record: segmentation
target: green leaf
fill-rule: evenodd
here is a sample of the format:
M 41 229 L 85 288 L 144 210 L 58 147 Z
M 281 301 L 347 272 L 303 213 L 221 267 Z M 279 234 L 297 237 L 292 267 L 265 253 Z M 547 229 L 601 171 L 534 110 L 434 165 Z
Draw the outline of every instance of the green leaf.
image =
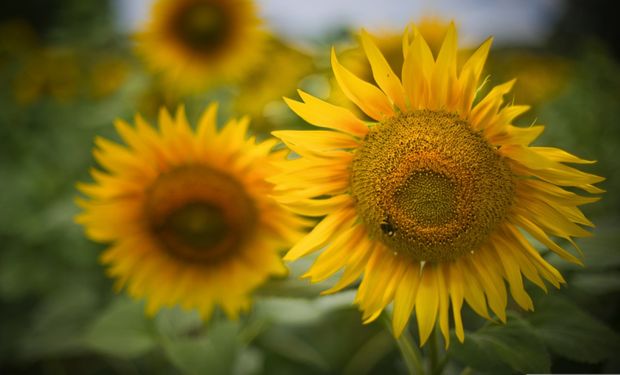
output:
M 267 349 L 293 361 L 313 366 L 322 370 L 329 370 L 329 365 L 323 356 L 309 343 L 289 330 L 279 327 L 275 327 L 262 334 L 259 340 L 261 345 Z
M 164 339 L 163 343 L 163 347 L 167 356 L 171 362 L 185 374 L 211 374 L 218 375 L 231 374 L 234 369 L 236 361 L 241 345 L 238 335 L 239 327 L 238 323 L 229 321 L 223 321 L 210 324 L 204 335 L 200 334 L 195 336 L 189 335 L 182 337 Z
M 620 291 L 620 272 L 606 271 L 608 272 L 583 272 L 575 274 L 570 280 L 570 284 L 583 290 L 591 294 L 595 294 L 600 295 Z
M 556 295 L 548 295 L 535 302 L 536 311 L 528 315 L 528 320 L 535 328 L 537 334 L 553 352 L 559 355 L 578 362 L 596 363 L 608 358 L 614 357 L 620 350 L 620 337 L 608 327 L 566 299 Z
M 232 375 L 258 375 L 264 373 L 264 361 L 265 361 L 263 353 L 259 349 L 252 347 L 247 347 L 242 349 L 236 359 L 233 370 Z
M 121 298 L 116 301 L 101 314 L 87 332 L 85 336 L 86 343 L 93 349 L 106 354 L 126 358 L 130 358 L 139 356 L 154 348 L 157 340 L 157 336 L 154 332 L 152 321 L 146 317 L 143 304 L 126 298 Z
M 189 335 L 200 330 L 204 329 L 204 324 L 197 310 L 186 310 L 179 307 L 161 309 L 155 319 L 155 327 L 159 335 L 164 338 L 172 338 Z
M 82 352 L 87 349 L 82 336 L 84 330 L 92 320 L 92 316 L 97 309 L 98 302 L 92 287 L 86 282 L 61 288 L 47 297 L 38 307 L 28 328 L 23 334 L 18 344 L 20 358 L 25 359 L 31 359 L 67 355 L 72 355 Z
M 319 297 L 311 300 L 298 298 L 290 298 L 268 297 L 257 299 L 255 308 L 258 315 L 279 324 L 292 324 L 296 325 L 305 324 L 310 324 L 316 322 L 325 314 L 331 311 L 352 306 L 354 301 L 355 291 L 346 291 L 341 293 Z
M 450 354 L 457 360 L 465 365 L 482 371 L 494 373 L 509 373 L 515 371 L 522 373 L 548 373 L 550 369 L 550 357 L 544 344 L 528 322 L 511 313 L 506 324 L 499 324 L 491 323 L 477 331 L 466 333 L 463 345 L 454 337 L 454 343 L 450 348 Z

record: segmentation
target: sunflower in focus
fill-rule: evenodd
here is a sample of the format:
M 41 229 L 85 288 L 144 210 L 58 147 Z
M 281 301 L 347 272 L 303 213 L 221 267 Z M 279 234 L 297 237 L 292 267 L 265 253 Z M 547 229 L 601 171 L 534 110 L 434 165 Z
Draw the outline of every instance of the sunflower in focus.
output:
M 261 58 L 262 46 L 265 36 L 261 29 L 254 4 L 251 0 L 159 0 L 154 3 L 149 23 L 145 26 L 144 30 L 136 35 L 137 43 L 137 51 L 154 71 L 163 73 L 166 81 L 183 91 L 196 91 L 213 84 L 238 80 Z
M 557 288 L 565 282 L 558 270 L 548 263 L 532 245 L 527 234 L 570 262 L 581 264 L 580 259 L 561 245 L 558 238 L 576 246 L 573 239 L 590 235 L 583 227 L 593 226 L 578 207 L 599 198 L 575 194 L 575 188 L 590 193 L 603 192 L 593 185 L 604 179 L 567 165 L 590 163 L 558 148 L 529 146 L 543 131 L 543 126 L 517 127 L 513 119 L 528 110 L 528 106 L 505 104 L 503 97 L 511 91 L 514 80 L 495 86 L 483 98 L 476 98 L 482 71 L 492 40 L 485 41 L 461 67 L 457 66 L 457 32 L 451 24 L 438 54 L 434 55 L 422 35 L 412 26 L 402 37 L 403 62 L 400 79 L 368 34 L 362 30 L 362 41 L 376 85 L 359 78 L 343 67 L 332 50 L 332 68 L 343 93 L 373 121 L 365 122 L 351 112 L 300 91 L 302 101 L 286 100 L 291 109 L 306 121 L 325 130 L 273 132 L 300 157 L 285 162 L 284 172 L 272 179 L 286 198 L 281 201 L 293 212 L 322 218 L 318 225 L 289 251 L 284 259 L 291 261 L 320 250 L 322 251 L 305 276 L 317 283 L 341 271 L 340 279 L 327 293 L 337 292 L 362 277 L 356 298 L 365 322 L 373 321 L 392 303 L 394 335 L 400 335 L 415 311 L 421 344 L 425 343 L 436 324 L 449 344 L 450 319 L 460 342 L 465 340 L 461 312 L 464 301 L 480 316 L 490 319 L 489 308 L 501 321 L 505 321 L 508 293 L 524 310 L 533 310 L 532 300 L 524 288 L 524 278 L 546 290 L 546 281 Z
M 94 156 L 105 171 L 91 170 L 95 183 L 78 185 L 79 190 L 89 198 L 77 201 L 84 210 L 75 220 L 84 226 L 89 238 L 112 245 L 102 254 L 101 261 L 108 266 L 108 274 L 117 280 L 117 288 L 125 286 L 132 297 L 147 299 L 147 313 L 154 314 L 160 307 L 178 304 L 188 309 L 198 309 L 202 317 L 207 319 L 217 304 L 231 318 L 249 307 L 251 291 L 273 275 L 282 275 L 287 272 L 277 251 L 298 238 L 300 219 L 277 204 L 270 196 L 274 186 L 264 180 L 274 172 L 273 162 L 283 159 L 285 151 L 270 152 L 277 141 L 272 139 L 257 144 L 254 137 L 246 138 L 248 119 L 231 120 L 218 132 L 216 128 L 216 106 L 212 105 L 203 113 L 196 131 L 191 130 L 183 110 L 179 110 L 174 119 L 165 109 L 160 112 L 158 131 L 137 115 L 135 128 L 122 121 L 117 121 L 116 128 L 127 147 L 98 137 Z

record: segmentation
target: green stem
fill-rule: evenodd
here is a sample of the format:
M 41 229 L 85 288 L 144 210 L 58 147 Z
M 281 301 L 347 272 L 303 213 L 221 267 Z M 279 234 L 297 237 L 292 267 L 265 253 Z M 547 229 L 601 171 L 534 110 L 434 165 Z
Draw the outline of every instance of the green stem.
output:
M 410 375 L 424 375 L 425 373 L 422 364 L 422 355 L 408 329 L 406 328 L 400 336 L 395 339 Z M 382 320 L 387 329 L 393 334 L 391 327 L 391 318 L 387 312 L 383 312 L 382 315 Z

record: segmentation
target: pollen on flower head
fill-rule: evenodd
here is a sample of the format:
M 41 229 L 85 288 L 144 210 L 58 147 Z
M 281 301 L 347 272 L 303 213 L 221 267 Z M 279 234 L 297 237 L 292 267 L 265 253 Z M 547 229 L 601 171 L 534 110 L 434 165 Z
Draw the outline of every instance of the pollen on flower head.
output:
M 492 146 L 465 121 L 453 114 L 442 111 L 420 110 L 397 116 L 381 122 L 370 130 L 352 163 L 351 190 L 359 214 L 372 236 L 399 252 L 420 261 L 442 261 L 454 259 L 480 246 L 504 217 L 513 200 L 514 188 L 513 175 L 505 162 Z

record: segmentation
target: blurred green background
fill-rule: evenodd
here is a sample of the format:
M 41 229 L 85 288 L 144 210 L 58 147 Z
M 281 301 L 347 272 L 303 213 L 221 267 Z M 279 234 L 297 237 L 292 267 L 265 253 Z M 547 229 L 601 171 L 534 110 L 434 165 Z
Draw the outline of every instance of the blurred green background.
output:
M 251 112 L 256 119 L 254 131 L 266 135 L 270 130 L 305 126 L 276 98 L 293 95 L 297 86 L 318 94 L 328 91 L 327 45 L 349 43 L 355 38 L 345 24 L 304 42 L 303 53 L 290 47 L 294 57 L 285 57 L 300 67 L 291 87 L 281 89 L 269 100 L 256 104 L 242 92 L 244 86 L 222 87 L 200 95 L 182 97 L 165 91 L 134 56 L 129 35 L 118 26 L 117 2 L 70 0 L 23 0 L 0 3 L 0 262 L 0 374 L 370 374 L 407 373 L 393 338 L 379 322 L 363 326 L 356 308 L 351 305 L 353 291 L 318 299 L 319 288 L 293 279 L 263 287 L 252 312 L 238 323 L 215 319 L 206 326 L 195 314 L 175 309 L 164 310 L 153 320 L 144 316 L 142 304 L 115 293 L 97 260 L 102 247 L 87 240 L 72 218 L 77 212 L 75 182 L 88 180 L 88 169 L 95 165 L 90 153 L 95 134 L 115 138 L 112 122 L 116 117 L 130 120 L 137 111 L 152 121 L 158 107 L 186 103 L 192 121 L 210 100 L 223 101 L 223 117 Z M 576 1 L 559 2 L 563 11 L 540 44 L 514 43 L 495 45 L 486 70 L 495 83 L 519 76 L 514 101 L 533 105 L 533 109 L 520 120 L 526 126 L 534 121 L 548 125 L 538 144 L 558 146 L 587 159 L 599 160 L 587 170 L 608 178 L 600 185 L 607 191 L 601 202 L 583 208 L 596 225 L 595 237 L 579 241 L 585 253 L 585 269 L 554 259 L 568 281 L 568 286 L 545 297 L 536 292 L 536 313 L 514 314 L 504 330 L 486 326 L 468 335 L 464 346 L 453 343 L 445 373 L 460 373 L 467 364 L 474 373 L 548 372 L 581 373 L 620 372 L 618 333 L 620 329 L 620 196 L 620 42 L 613 1 Z M 270 82 L 268 69 L 258 70 L 255 83 L 244 83 L 254 92 Z M 471 329 L 483 323 L 465 311 L 466 322 Z M 295 264 L 292 274 L 306 267 Z

